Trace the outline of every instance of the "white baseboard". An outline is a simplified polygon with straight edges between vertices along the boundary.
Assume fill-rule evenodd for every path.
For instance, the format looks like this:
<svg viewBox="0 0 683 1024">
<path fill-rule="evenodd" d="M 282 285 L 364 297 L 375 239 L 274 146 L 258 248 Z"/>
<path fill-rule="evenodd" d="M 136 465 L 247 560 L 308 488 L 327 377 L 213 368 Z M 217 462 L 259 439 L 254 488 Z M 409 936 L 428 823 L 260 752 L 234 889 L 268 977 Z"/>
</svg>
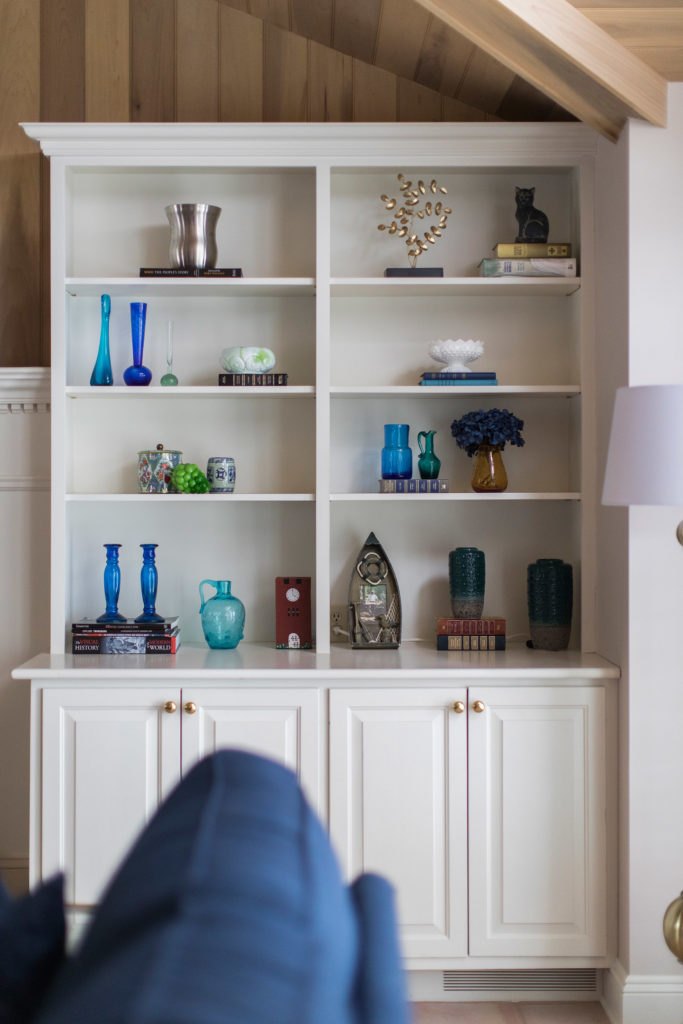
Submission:
<svg viewBox="0 0 683 1024">
<path fill-rule="evenodd" d="M 10 894 L 13 896 L 17 896 L 21 895 L 27 891 L 29 887 L 29 863 L 27 857 L 0 857 L 0 878 Z"/>
<path fill-rule="evenodd" d="M 683 970 L 677 975 L 627 975 L 621 963 L 617 961 L 611 969 L 605 972 L 604 982 L 603 1005 L 613 1024 L 683 1024 Z"/>
</svg>

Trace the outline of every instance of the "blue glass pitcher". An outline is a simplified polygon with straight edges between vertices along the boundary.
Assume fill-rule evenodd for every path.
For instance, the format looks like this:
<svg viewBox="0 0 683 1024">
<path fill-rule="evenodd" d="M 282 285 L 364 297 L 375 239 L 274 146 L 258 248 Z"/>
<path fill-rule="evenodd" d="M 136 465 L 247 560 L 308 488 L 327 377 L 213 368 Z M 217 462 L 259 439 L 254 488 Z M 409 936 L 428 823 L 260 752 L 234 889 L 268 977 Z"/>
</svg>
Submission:
<svg viewBox="0 0 683 1024">
<path fill-rule="evenodd" d="M 216 649 L 235 649 L 244 635 L 245 609 L 243 603 L 231 593 L 231 581 L 217 581 L 206 579 L 199 584 L 199 590 L 201 603 L 200 612 L 204 635 L 209 647 Z M 206 602 L 202 588 L 206 583 L 216 588 L 217 593 Z"/>
</svg>

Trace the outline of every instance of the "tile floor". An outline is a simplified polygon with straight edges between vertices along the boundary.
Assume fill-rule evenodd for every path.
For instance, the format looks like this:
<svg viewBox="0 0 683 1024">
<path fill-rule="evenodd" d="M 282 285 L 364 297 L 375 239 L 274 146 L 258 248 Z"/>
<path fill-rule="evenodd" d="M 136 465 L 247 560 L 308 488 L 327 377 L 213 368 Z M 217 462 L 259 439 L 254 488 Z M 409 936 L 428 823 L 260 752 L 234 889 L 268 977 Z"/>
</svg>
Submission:
<svg viewBox="0 0 683 1024">
<path fill-rule="evenodd" d="M 563 1002 L 559 1003 L 545 1002 L 474 1002 L 464 1003 L 427 1002 L 413 1004 L 414 1024 L 609 1024 L 609 1019 L 598 1002 Z"/>
</svg>

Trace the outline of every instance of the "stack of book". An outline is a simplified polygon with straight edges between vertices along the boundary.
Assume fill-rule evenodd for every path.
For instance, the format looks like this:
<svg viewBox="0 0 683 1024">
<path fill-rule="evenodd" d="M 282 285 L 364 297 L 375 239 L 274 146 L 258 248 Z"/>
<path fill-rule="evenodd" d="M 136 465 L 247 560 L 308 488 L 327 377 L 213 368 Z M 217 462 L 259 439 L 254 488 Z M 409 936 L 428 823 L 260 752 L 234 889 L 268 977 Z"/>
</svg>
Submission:
<svg viewBox="0 0 683 1024">
<path fill-rule="evenodd" d="M 218 382 L 219 386 L 286 386 L 288 382 L 288 373 L 282 373 L 267 372 L 259 373 L 236 373 L 227 372 L 218 374 Z"/>
<path fill-rule="evenodd" d="M 421 374 L 420 386 L 494 386 L 498 384 L 495 371 L 476 371 L 446 371 L 426 372 Z"/>
<path fill-rule="evenodd" d="M 72 654 L 175 654 L 180 646 L 179 617 L 175 616 L 158 622 L 137 623 L 134 619 L 128 619 L 121 622 L 99 622 L 95 619 L 86 618 L 72 624 Z"/>
<path fill-rule="evenodd" d="M 506 620 L 502 618 L 473 618 L 469 619 L 446 617 L 438 617 L 437 622 L 437 650 L 452 651 L 498 651 L 506 649 Z"/>
<path fill-rule="evenodd" d="M 484 258 L 479 262 L 480 276 L 497 277 L 504 276 L 555 276 L 574 277 L 577 273 L 576 260 L 571 257 L 571 243 L 538 243 L 498 243 L 495 247 L 496 258 Z"/>
</svg>

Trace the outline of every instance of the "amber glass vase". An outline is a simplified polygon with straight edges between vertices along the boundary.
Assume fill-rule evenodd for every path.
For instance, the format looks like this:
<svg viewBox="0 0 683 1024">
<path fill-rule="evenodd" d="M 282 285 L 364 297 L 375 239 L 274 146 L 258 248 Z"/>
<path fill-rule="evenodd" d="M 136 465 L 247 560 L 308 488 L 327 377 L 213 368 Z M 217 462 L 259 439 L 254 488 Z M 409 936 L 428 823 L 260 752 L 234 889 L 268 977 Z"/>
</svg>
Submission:
<svg viewBox="0 0 683 1024">
<path fill-rule="evenodd" d="M 508 481 L 506 471 L 502 459 L 501 449 L 499 445 L 481 444 L 474 455 L 474 464 L 471 482 L 472 489 L 479 493 L 502 492 L 507 488 Z"/>
</svg>

